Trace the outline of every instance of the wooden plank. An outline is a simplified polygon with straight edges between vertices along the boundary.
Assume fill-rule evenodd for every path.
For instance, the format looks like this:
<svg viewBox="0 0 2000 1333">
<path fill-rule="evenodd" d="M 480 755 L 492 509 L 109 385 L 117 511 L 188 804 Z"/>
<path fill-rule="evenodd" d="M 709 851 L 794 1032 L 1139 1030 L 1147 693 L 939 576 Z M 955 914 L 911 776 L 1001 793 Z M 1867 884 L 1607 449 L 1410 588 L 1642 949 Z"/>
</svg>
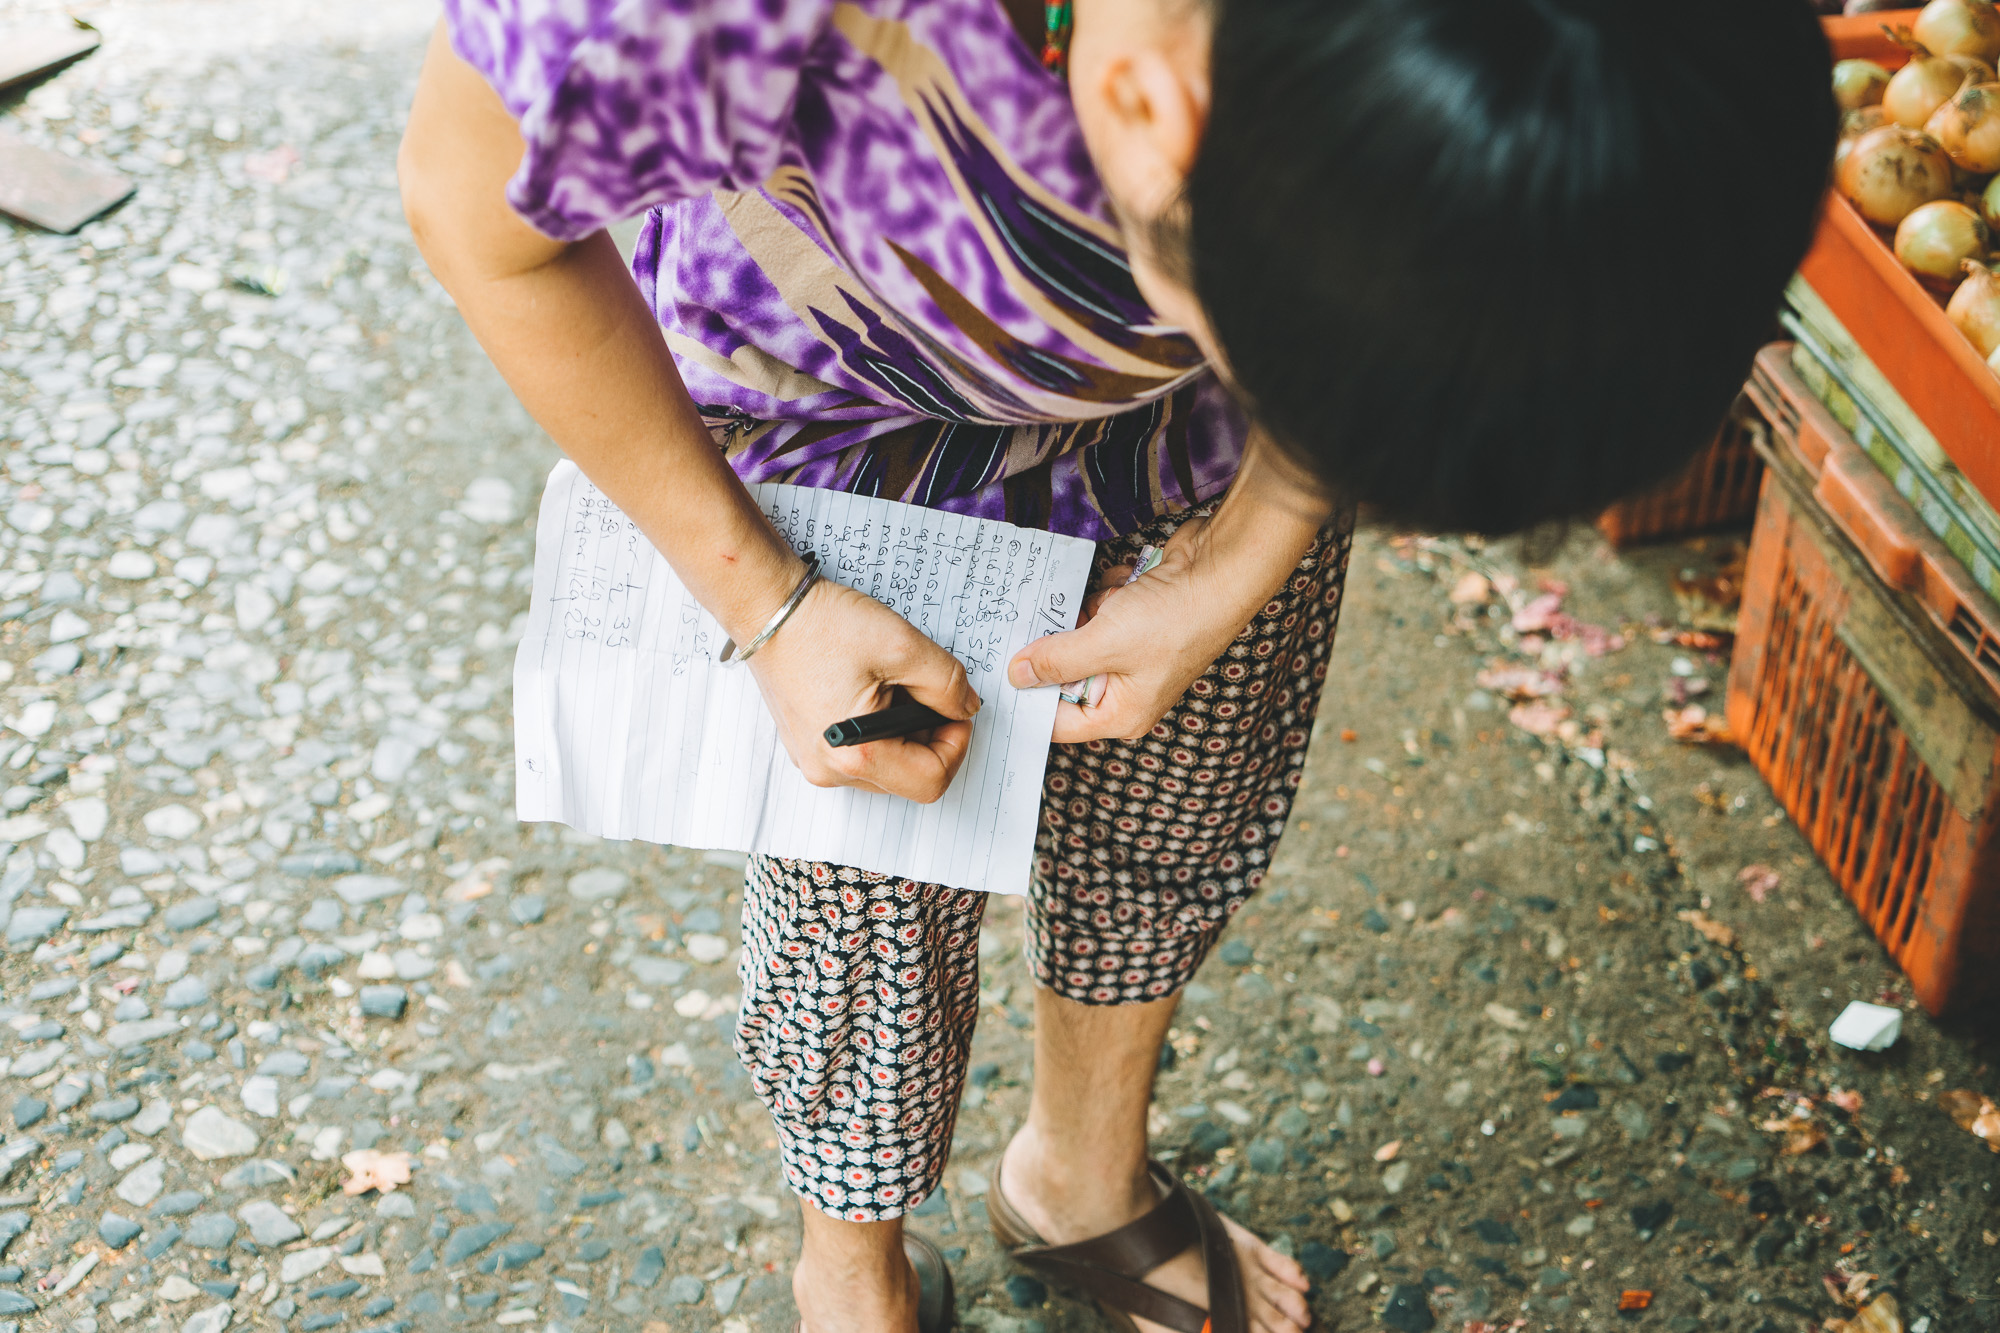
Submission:
<svg viewBox="0 0 2000 1333">
<path fill-rule="evenodd" d="M 54 232 L 69 233 L 129 197 L 136 187 L 120 173 L 35 146 L 11 134 L 0 132 L 0 212 Z"/>
<path fill-rule="evenodd" d="M 95 30 L 73 26 L 48 26 L 22 30 L 0 30 L 0 91 L 37 79 L 95 50 L 102 40 Z"/>
</svg>

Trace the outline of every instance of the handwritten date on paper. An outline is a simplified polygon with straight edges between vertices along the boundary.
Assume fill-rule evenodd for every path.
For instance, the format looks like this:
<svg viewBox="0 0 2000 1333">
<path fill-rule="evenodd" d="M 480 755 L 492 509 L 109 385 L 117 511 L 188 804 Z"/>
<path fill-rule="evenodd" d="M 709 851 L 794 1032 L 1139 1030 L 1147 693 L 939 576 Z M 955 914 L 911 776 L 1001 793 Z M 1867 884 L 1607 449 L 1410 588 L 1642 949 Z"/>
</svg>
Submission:
<svg viewBox="0 0 2000 1333">
<path fill-rule="evenodd" d="M 1056 700 L 1052 690 L 1017 691 L 1005 684 L 1005 664 L 1029 639 L 1072 628 L 1094 549 L 1089 542 L 869 497 L 774 484 L 751 488 L 776 529 L 796 549 L 817 551 L 825 576 L 879 599 L 957 657 L 984 701 L 967 758 L 946 797 L 927 807 L 868 792 L 812 789 L 785 757 L 750 674 L 713 661 L 723 634 L 630 520 L 566 462 L 551 475 L 538 528 L 535 590 L 516 668 L 518 802 L 523 819 L 555 819 L 604 836 L 806 857 L 971 888 L 1020 891 L 1024 888 Z"/>
</svg>

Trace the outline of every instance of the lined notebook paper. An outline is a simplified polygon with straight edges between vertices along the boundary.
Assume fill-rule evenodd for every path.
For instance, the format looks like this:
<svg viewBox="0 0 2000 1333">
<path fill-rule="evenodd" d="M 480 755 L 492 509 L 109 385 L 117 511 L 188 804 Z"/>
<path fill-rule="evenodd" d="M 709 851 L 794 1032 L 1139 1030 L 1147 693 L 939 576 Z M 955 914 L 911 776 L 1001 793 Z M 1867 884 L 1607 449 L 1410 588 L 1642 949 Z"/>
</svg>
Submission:
<svg viewBox="0 0 2000 1333">
<path fill-rule="evenodd" d="M 944 797 L 929 806 L 875 793 L 812 787 L 791 763 L 749 669 L 716 663 L 725 635 L 631 521 L 566 459 L 552 472 L 540 510 L 531 610 L 515 667 L 518 813 L 523 820 L 552 820 L 609 838 L 822 860 L 971 890 L 1025 892 L 1058 690 L 1015 690 L 1005 680 L 1006 663 L 1031 639 L 1073 627 L 1095 550 L 1089 541 L 873 498 L 778 484 L 753 486 L 752 493 L 794 549 L 819 553 L 823 575 L 885 602 L 963 662 L 982 701 L 968 756 Z"/>
</svg>

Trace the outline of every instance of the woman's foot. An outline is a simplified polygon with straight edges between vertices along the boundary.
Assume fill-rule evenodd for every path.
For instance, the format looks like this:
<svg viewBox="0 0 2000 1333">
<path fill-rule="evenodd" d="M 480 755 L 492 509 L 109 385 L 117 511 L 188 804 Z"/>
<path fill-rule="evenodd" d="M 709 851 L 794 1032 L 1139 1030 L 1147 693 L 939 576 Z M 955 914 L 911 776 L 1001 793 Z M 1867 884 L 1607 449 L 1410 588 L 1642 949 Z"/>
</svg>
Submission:
<svg viewBox="0 0 2000 1333">
<path fill-rule="evenodd" d="M 1106 1234 L 1151 1211 L 1160 1201 L 1142 1162 L 1134 1175 L 1106 1176 L 1100 1164 L 1076 1160 L 1043 1142 L 1030 1125 L 1022 1128 L 1005 1148 L 1000 1176 L 1008 1203 L 1049 1244 L 1068 1244 Z M 1224 1219 L 1237 1251 L 1254 1333 L 1300 1333 L 1312 1320 L 1304 1298 L 1310 1284 L 1300 1267 L 1231 1219 Z M 1199 1252 L 1191 1248 L 1146 1276 L 1146 1283 L 1200 1306 L 1207 1306 L 1207 1278 Z M 1155 1323 L 1135 1320 L 1142 1333 L 1172 1333 Z"/>
</svg>

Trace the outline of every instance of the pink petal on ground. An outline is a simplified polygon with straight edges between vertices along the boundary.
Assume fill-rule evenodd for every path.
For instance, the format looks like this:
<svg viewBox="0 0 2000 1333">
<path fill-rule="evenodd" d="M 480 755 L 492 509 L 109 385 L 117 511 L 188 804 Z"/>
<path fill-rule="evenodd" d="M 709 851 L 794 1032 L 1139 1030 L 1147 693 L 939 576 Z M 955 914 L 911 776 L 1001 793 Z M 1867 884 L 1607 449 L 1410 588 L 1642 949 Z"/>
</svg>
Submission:
<svg viewBox="0 0 2000 1333">
<path fill-rule="evenodd" d="M 1480 688 L 1504 695 L 1517 702 L 1554 695 L 1560 692 L 1563 682 L 1556 674 L 1533 667 L 1510 665 L 1483 669 L 1476 675 L 1476 682 Z"/>
<path fill-rule="evenodd" d="M 1769 894 L 1777 889 L 1781 882 L 1780 872 L 1761 864 L 1752 864 L 1739 871 L 1737 882 L 1754 901 L 1761 904 L 1766 901 Z"/>
<path fill-rule="evenodd" d="M 1540 631 L 1548 628 L 1552 617 L 1558 615 L 1561 602 L 1560 595 L 1549 593 L 1533 599 L 1516 611 L 1512 619 L 1513 628 L 1518 632 L 1525 633 Z"/>
<path fill-rule="evenodd" d="M 1569 709 L 1540 702 L 1518 704 L 1509 711 L 1509 719 L 1512 724 L 1531 734 L 1546 737 L 1556 735 L 1562 723 L 1569 715 Z"/>
</svg>

